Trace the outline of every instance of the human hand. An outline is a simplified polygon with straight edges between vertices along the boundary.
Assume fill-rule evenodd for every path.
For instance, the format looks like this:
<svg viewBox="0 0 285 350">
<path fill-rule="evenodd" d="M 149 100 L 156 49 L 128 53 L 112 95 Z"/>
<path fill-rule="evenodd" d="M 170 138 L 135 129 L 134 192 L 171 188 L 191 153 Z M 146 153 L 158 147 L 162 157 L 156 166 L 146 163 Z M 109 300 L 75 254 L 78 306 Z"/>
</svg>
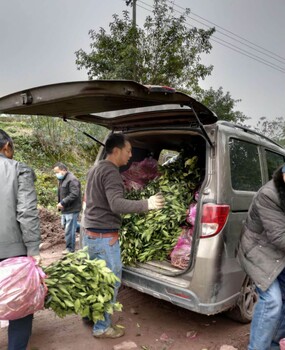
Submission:
<svg viewBox="0 0 285 350">
<path fill-rule="evenodd" d="M 163 208 L 165 204 L 165 200 L 162 194 L 158 193 L 152 196 L 148 199 L 148 210 L 158 209 L 162 209 Z"/>
<path fill-rule="evenodd" d="M 61 203 L 58 203 L 57 205 L 57 209 L 60 210 L 62 210 L 64 208 Z"/>
<path fill-rule="evenodd" d="M 41 256 L 39 255 L 35 255 L 30 257 L 34 258 L 36 265 L 40 265 L 41 261 Z"/>
</svg>

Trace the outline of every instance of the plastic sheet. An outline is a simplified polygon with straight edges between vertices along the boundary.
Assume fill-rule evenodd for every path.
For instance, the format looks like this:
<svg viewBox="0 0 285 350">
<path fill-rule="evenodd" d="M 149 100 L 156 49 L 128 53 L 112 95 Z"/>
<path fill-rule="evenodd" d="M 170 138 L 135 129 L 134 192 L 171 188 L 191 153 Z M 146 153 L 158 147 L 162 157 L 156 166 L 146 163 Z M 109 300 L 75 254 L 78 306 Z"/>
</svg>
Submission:
<svg viewBox="0 0 285 350">
<path fill-rule="evenodd" d="M 188 211 L 187 209 L 187 214 L 186 219 L 187 223 L 188 223 L 193 226 L 195 225 L 196 212 L 197 208 L 197 202 L 199 198 L 199 193 L 197 190 L 194 195 L 194 198 L 196 202 L 192 202 L 190 205 Z"/>
<path fill-rule="evenodd" d="M 285 338 L 283 338 L 279 341 L 280 349 L 281 350 L 285 350 Z"/>
<path fill-rule="evenodd" d="M 186 227 L 185 229 L 184 227 L 182 233 L 178 239 L 177 243 L 173 249 L 170 255 L 172 265 L 179 268 L 184 269 L 188 266 L 188 264 L 190 257 L 192 242 L 192 238 L 193 228 L 190 228 Z"/>
<path fill-rule="evenodd" d="M 32 257 L 16 257 L 3 260 L 0 264 L 0 320 L 15 320 L 26 316 L 44 308 L 44 303 L 47 292 L 47 288 L 44 283 L 45 274 Z"/>
<path fill-rule="evenodd" d="M 196 211 L 197 203 L 191 203 L 189 207 L 189 209 L 187 213 L 186 221 L 193 226 L 195 225 Z"/>
<path fill-rule="evenodd" d="M 123 179 L 125 187 L 128 191 L 133 190 L 140 190 L 144 188 L 148 183 L 156 178 L 160 175 L 158 171 L 158 163 L 154 158 L 149 157 L 140 162 L 133 162 L 128 170 L 124 171 L 121 175 Z"/>
</svg>

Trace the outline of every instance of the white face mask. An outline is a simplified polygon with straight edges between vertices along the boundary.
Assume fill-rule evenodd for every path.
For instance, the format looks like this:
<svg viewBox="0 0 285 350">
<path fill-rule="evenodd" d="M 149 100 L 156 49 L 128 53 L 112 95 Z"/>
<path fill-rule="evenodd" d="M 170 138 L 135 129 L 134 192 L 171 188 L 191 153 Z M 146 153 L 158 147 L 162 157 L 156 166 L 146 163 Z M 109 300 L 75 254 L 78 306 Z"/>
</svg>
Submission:
<svg viewBox="0 0 285 350">
<path fill-rule="evenodd" d="M 58 180 L 62 180 L 64 177 L 64 175 L 60 173 L 57 173 L 55 174 Z"/>
</svg>

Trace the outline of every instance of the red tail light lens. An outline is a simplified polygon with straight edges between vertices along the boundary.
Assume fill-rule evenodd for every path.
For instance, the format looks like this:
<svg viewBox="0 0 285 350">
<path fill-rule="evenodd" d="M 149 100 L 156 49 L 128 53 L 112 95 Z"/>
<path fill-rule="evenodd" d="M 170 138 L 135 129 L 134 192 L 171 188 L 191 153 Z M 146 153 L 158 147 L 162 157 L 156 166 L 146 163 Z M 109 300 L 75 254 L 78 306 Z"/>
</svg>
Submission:
<svg viewBox="0 0 285 350">
<path fill-rule="evenodd" d="M 201 238 L 205 238 L 213 236 L 219 233 L 222 229 L 226 223 L 227 221 L 230 209 L 230 206 L 228 205 L 205 204 L 203 207 L 201 223 L 202 223 L 202 231 Z"/>
</svg>

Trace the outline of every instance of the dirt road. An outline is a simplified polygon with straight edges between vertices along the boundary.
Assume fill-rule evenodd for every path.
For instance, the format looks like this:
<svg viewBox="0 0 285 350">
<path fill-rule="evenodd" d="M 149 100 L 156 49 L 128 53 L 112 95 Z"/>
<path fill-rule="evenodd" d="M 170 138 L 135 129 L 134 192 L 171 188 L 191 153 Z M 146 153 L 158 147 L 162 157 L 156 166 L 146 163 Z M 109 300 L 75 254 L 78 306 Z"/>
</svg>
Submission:
<svg viewBox="0 0 285 350">
<path fill-rule="evenodd" d="M 178 307 L 166 302 L 125 287 L 120 290 L 118 299 L 123 305 L 123 311 L 113 315 L 113 322 L 124 326 L 126 333 L 124 337 L 115 340 L 103 339 L 99 340 L 92 337 L 92 327 L 84 324 L 79 316 L 72 315 L 62 319 L 58 318 L 52 311 L 48 310 L 39 311 L 34 315 L 33 333 L 29 350 L 83 350 L 87 349 L 102 350 L 113 350 L 113 346 L 126 342 L 133 342 L 138 346 L 129 349 L 152 350 L 219 350 L 222 345 L 230 345 L 239 350 L 246 350 L 249 334 L 249 325 L 245 325 L 232 321 L 223 315 L 208 316 L 200 315 Z M 42 233 L 46 247 L 41 251 L 44 266 L 61 257 L 61 253 L 65 246 L 63 235 L 58 218 L 48 217 L 45 213 L 41 213 L 45 220 L 42 226 Z M 7 350 L 7 328 L 1 328 L 0 333 L 0 350 Z"/>
<path fill-rule="evenodd" d="M 150 350 L 219 350 L 222 345 L 231 345 L 239 350 L 245 350 L 249 334 L 249 325 L 243 325 L 230 320 L 223 315 L 207 316 L 197 314 L 144 294 L 125 287 L 120 290 L 119 300 L 123 305 L 123 311 L 116 313 L 113 317 L 113 321 L 125 327 L 126 333 L 124 337 L 114 340 L 105 339 L 97 340 L 92 337 L 92 327 L 83 324 L 79 316 L 69 316 L 63 319 L 58 318 L 52 311 L 46 310 L 40 311 L 35 314 L 33 331 L 30 350 L 81 350 L 85 349 L 104 350 L 112 350 L 114 346 L 123 342 L 133 342 L 137 345 L 137 349 Z M 62 243 L 42 252 L 44 264 L 47 264 L 61 256 L 64 245 Z M 7 350 L 7 328 L 1 328 L 0 333 L 0 350 Z"/>
</svg>

